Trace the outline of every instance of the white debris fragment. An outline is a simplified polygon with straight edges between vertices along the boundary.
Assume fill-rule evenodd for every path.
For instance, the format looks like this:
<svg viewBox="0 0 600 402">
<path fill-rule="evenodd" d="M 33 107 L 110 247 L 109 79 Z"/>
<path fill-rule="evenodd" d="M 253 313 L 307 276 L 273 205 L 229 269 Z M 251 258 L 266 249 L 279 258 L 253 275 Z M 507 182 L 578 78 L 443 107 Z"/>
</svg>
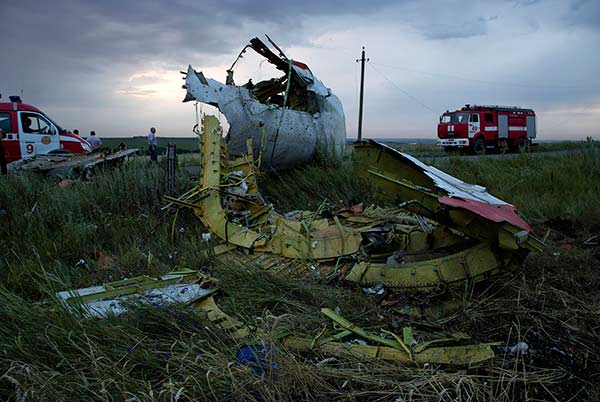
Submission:
<svg viewBox="0 0 600 402">
<path fill-rule="evenodd" d="M 363 288 L 363 291 L 368 294 L 383 295 L 385 291 L 385 289 L 384 287 L 380 282 L 372 287 L 368 288 Z"/>
<path fill-rule="evenodd" d="M 519 353 L 525 354 L 527 353 L 529 349 L 529 345 L 527 343 L 523 342 L 520 342 L 509 348 L 510 353 L 514 354 Z"/>
<path fill-rule="evenodd" d="M 184 101 L 197 101 L 215 106 L 225 115 L 229 124 L 228 145 L 230 153 L 242 155 L 246 152 L 246 139 L 251 137 L 255 155 L 263 155 L 262 168 L 288 168 L 306 162 L 313 157 L 319 146 L 332 151 L 338 155 L 343 155 L 346 139 L 345 118 L 342 105 L 338 97 L 318 79 L 313 74 L 306 64 L 273 53 L 257 38 L 253 38 L 249 46 L 263 56 L 279 70 L 282 76 L 274 80 L 290 81 L 292 89 L 288 92 L 299 94 L 298 98 L 306 103 L 305 107 L 291 105 L 286 94 L 260 100 L 255 91 L 256 87 L 264 87 L 269 81 L 236 86 L 233 81 L 233 77 L 225 84 L 206 77 L 189 66 L 186 75 L 185 87 L 188 92 Z"/>
</svg>

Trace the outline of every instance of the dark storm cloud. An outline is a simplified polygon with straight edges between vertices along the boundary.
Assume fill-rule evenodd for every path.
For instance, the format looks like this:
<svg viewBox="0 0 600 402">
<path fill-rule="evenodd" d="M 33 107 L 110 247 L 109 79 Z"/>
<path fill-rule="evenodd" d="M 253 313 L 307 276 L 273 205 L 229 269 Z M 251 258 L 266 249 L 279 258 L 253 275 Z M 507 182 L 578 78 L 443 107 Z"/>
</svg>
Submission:
<svg viewBox="0 0 600 402">
<path fill-rule="evenodd" d="M 56 52 L 62 57 L 94 64 L 110 57 L 112 62 L 132 62 L 137 57 L 154 57 L 158 55 L 182 53 L 217 54 L 228 53 L 240 47 L 239 33 L 244 24 L 255 22 L 291 29 L 300 27 L 307 16 L 334 14 L 338 15 L 376 11 L 379 4 L 356 1 L 346 2 L 342 8 L 334 3 L 311 0 L 300 2 L 265 1 L 258 3 L 232 0 L 200 2 L 196 1 L 164 1 L 160 2 L 136 1 L 102 1 L 85 3 L 69 0 L 59 0 L 40 6 L 45 3 L 22 1 L 3 4 L 0 32 L 3 36 L 18 33 L 19 39 L 17 46 L 39 49 L 45 53 Z M 190 54 L 185 54 L 180 58 L 186 58 Z"/>
<path fill-rule="evenodd" d="M 264 1 L 259 3 L 237 0 L 211 1 L 115 1 L 111 0 L 86 2 L 61 0 L 46 3 L 26 1 L 3 2 L 0 37 L 12 39 L 3 41 L 2 50 L 3 61 L 0 65 L 0 90 L 24 89 L 28 93 L 36 92 L 39 102 L 61 103 L 65 99 L 91 105 L 90 94 L 94 94 L 94 105 L 106 101 L 114 91 L 114 84 L 106 86 L 107 81 L 124 80 L 131 69 L 156 63 L 174 69 L 183 68 L 187 63 L 201 61 L 205 66 L 220 56 L 237 51 L 251 36 L 263 34 L 265 30 L 272 29 L 281 32 L 274 37 L 283 45 L 302 43 L 304 36 L 297 34 L 304 22 L 312 16 L 355 14 L 377 11 L 385 2 L 366 3 L 358 0 L 348 2 L 342 7 L 333 3 L 311 0 L 300 2 L 286 2 Z M 252 24 L 260 26 L 261 32 L 247 27 Z M 44 93 L 40 88 L 50 89 Z"/>
<path fill-rule="evenodd" d="M 600 29 L 600 1 L 596 0 L 573 0 L 570 5 L 568 14 L 565 18 L 566 23 L 572 25 L 583 26 L 595 29 Z"/>
<path fill-rule="evenodd" d="M 426 27 L 420 27 L 426 39 L 437 40 L 463 38 L 467 38 L 475 36 L 479 36 L 487 34 L 488 30 L 487 23 L 498 19 L 498 16 L 486 17 L 481 16 L 461 21 L 454 20 L 443 24 L 430 24 Z"/>
<path fill-rule="evenodd" d="M 236 54 L 251 37 L 268 33 L 291 56 L 305 58 L 317 75 L 341 97 L 350 122 L 355 118 L 353 87 L 355 64 L 361 44 L 366 45 L 373 62 L 412 69 L 418 73 L 391 69 L 382 71 L 436 111 L 457 103 L 483 100 L 499 103 L 520 103 L 535 107 L 597 100 L 598 56 L 592 51 L 598 37 L 600 0 L 494 0 L 466 3 L 460 0 L 419 1 L 412 0 L 368 2 L 363 0 L 351 0 L 343 3 L 311 0 L 289 2 L 236 0 L 119 1 L 115 0 L 90 1 L 58 0 L 51 2 L 3 1 L 0 10 L 0 90 L 5 96 L 23 88 L 24 99 L 44 108 L 53 108 L 59 121 L 73 119 L 77 125 L 94 119 L 96 125 L 104 124 L 107 131 L 115 127 L 117 118 L 105 118 L 118 114 L 121 118 L 120 130 L 144 126 L 148 119 L 181 128 L 185 112 L 174 118 L 172 112 L 183 110 L 177 99 L 180 87 L 178 71 L 190 64 L 197 68 L 212 69 L 213 74 L 232 62 Z M 399 117 L 397 112 L 385 108 L 397 104 L 404 96 L 390 98 L 391 83 L 384 81 L 369 87 L 372 119 L 392 127 L 388 120 Z M 429 122 L 431 111 L 420 111 L 405 99 L 411 120 Z M 502 82 L 533 84 L 527 86 L 503 85 Z M 410 72 L 412 80 L 402 80 Z"/>
</svg>

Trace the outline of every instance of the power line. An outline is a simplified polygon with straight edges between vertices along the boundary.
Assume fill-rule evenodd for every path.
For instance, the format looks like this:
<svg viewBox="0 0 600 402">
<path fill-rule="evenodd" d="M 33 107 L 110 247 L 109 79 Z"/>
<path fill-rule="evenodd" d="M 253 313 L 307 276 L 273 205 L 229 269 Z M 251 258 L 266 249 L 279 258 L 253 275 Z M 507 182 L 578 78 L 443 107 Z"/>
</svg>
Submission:
<svg viewBox="0 0 600 402">
<path fill-rule="evenodd" d="M 439 113 L 406 91 L 398 86 L 398 85 L 373 66 L 373 64 L 369 64 L 370 67 L 381 76 L 391 84 L 397 89 L 405 95 L 426 109 L 430 111 L 436 115 L 436 117 Z"/>
<path fill-rule="evenodd" d="M 490 85 L 512 86 L 528 88 L 541 88 L 546 89 L 550 88 L 559 89 L 572 89 L 579 88 L 600 87 L 598 84 L 586 85 L 544 85 L 524 83 L 509 82 L 485 80 L 445 74 L 441 73 L 435 73 L 403 67 L 378 63 L 374 63 L 381 67 L 406 71 L 425 75 L 456 79 L 473 82 Z"/>
</svg>

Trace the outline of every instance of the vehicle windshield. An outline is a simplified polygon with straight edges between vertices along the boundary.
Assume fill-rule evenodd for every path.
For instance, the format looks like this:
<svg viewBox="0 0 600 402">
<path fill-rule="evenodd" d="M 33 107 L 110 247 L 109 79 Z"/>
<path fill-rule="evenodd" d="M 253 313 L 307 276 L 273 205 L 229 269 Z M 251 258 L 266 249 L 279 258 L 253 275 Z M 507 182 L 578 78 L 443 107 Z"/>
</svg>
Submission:
<svg viewBox="0 0 600 402">
<path fill-rule="evenodd" d="M 52 122 L 57 129 L 59 133 L 59 134 L 63 134 L 67 131 L 60 126 L 53 120 L 48 116 L 44 114 L 44 118 L 45 117 Z"/>
<path fill-rule="evenodd" d="M 463 123 L 468 121 L 469 115 L 468 113 L 451 113 L 449 114 L 444 114 L 442 117 L 441 122 L 444 123 Z"/>
</svg>

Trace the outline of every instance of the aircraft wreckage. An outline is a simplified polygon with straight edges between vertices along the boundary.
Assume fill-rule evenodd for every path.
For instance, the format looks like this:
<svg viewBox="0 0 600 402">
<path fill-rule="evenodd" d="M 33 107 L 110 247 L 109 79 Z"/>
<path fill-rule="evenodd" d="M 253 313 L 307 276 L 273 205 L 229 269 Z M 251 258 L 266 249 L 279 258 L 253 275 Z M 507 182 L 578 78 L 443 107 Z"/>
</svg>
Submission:
<svg viewBox="0 0 600 402">
<path fill-rule="evenodd" d="M 353 263 L 344 280 L 364 284 L 380 283 L 387 287 L 417 290 L 429 290 L 463 283 L 467 280 L 476 282 L 508 269 L 530 251 L 540 250 L 542 244 L 532 236 L 531 229 L 517 213 L 515 207 L 490 195 L 483 187 L 465 183 L 409 156 L 372 140 L 359 142 L 354 145 L 353 155 L 356 172 L 374 183 L 378 197 L 398 202 L 394 208 L 370 207 L 359 211 L 343 210 L 329 219 L 313 212 L 297 211 L 292 214 L 280 214 L 264 200 L 257 188 L 255 163 L 251 138 L 247 142 L 247 154 L 231 159 L 221 137 L 221 128 L 216 117 L 204 116 L 201 137 L 201 175 L 199 185 L 179 198 L 165 197 L 175 206 L 192 208 L 201 221 L 222 244 L 216 248 L 218 254 L 238 247 L 250 254 L 265 254 L 303 261 L 333 261 L 343 258 Z"/>
<path fill-rule="evenodd" d="M 463 288 L 511 270 L 531 251 L 539 251 L 544 245 L 532 235 L 531 227 L 518 215 L 515 207 L 491 195 L 482 187 L 466 183 L 412 157 L 372 140 L 355 142 L 352 154 L 354 174 L 363 178 L 386 207 L 357 205 L 331 213 L 305 211 L 279 212 L 261 196 L 256 179 L 259 169 L 287 168 L 309 161 L 320 147 L 342 154 L 345 144 L 344 114 L 338 98 L 314 77 L 306 65 L 287 58 L 275 44 L 278 56 L 256 37 L 248 46 L 264 57 L 284 74 L 273 80 L 236 86 L 230 68 L 225 85 L 206 77 L 189 66 L 185 79 L 186 101 L 194 100 L 216 106 L 227 117 L 230 127 L 226 138 L 216 116 L 204 115 L 196 131 L 200 140 L 201 168 L 197 185 L 179 197 L 164 196 L 168 203 L 163 209 L 174 211 L 173 234 L 179 210 L 190 208 L 207 230 L 201 237 L 212 242 L 215 255 L 240 261 L 252 260 L 266 269 L 280 272 L 316 272 L 329 283 L 357 285 L 372 294 L 403 293 L 410 304 L 412 299 L 441 299 L 453 289 Z M 470 366 L 494 358 L 494 343 L 473 343 L 470 339 L 455 335 L 429 334 L 430 341 L 418 342 L 413 338 L 413 327 L 403 327 L 401 335 L 384 329 L 377 335 L 352 323 L 330 308 L 322 308 L 321 312 L 333 325 L 310 338 L 287 335 L 271 340 L 293 351 L 396 361 L 400 363 Z M 255 335 L 270 337 L 259 329 L 253 328 L 220 310 L 214 299 L 218 289 L 216 280 L 193 270 L 179 269 L 157 278 L 143 276 L 86 288 L 59 292 L 56 297 L 67 309 L 86 318 L 123 314 L 132 304 L 144 303 L 153 305 L 185 303 L 205 312 L 209 321 L 223 329 L 234 339 L 245 340 Z M 427 305 L 415 308 L 418 317 L 427 316 Z M 416 315 L 409 304 L 402 307 L 402 314 Z M 445 298 L 444 311 L 459 300 Z"/>
<path fill-rule="evenodd" d="M 253 139 L 254 154 L 262 156 L 262 167 L 266 169 L 284 169 L 306 162 L 312 158 L 318 150 L 339 155 L 343 154 L 346 138 L 344 113 L 340 100 L 319 80 L 313 74 L 306 64 L 287 58 L 278 46 L 271 42 L 279 54 L 274 53 L 259 38 L 254 38 L 242 51 L 227 73 L 227 79 L 225 84 L 206 77 L 189 66 L 185 78 L 184 88 L 187 92 L 184 102 L 193 100 L 217 107 L 225 116 L 230 126 L 227 136 L 228 149 L 231 155 L 241 155 L 245 153 L 246 139 Z M 251 48 L 282 72 L 281 77 L 255 83 L 249 82 L 240 86 L 234 85 L 233 68 L 247 48 Z"/>
<path fill-rule="evenodd" d="M 374 183 L 377 198 L 393 202 L 394 208 L 353 206 L 326 217 L 317 212 L 299 211 L 281 215 L 260 195 L 256 180 L 257 170 L 251 138 L 246 139 L 246 153 L 231 159 L 218 120 L 215 116 L 203 116 L 200 136 L 201 170 L 198 185 L 178 198 L 165 196 L 168 202 L 164 209 L 176 209 L 175 220 L 180 208 L 190 208 L 219 243 L 214 248 L 215 254 L 243 259 L 250 255 L 273 257 L 262 260 L 264 268 L 275 269 L 291 262 L 308 270 L 314 266 L 329 267 L 328 279 L 367 286 L 376 285 L 397 292 L 440 295 L 442 290 L 482 281 L 511 269 L 531 251 L 539 251 L 543 245 L 532 234 L 531 228 L 517 213 L 515 207 L 489 194 L 483 187 L 469 184 L 375 141 L 362 141 L 354 144 L 353 163 L 356 173 Z M 371 333 L 346 319 L 330 308 L 322 308 L 321 313 L 331 320 L 332 328 L 312 339 L 285 335 L 277 341 L 287 349 L 304 353 L 315 352 L 327 355 L 396 361 L 400 363 L 469 366 L 494 358 L 494 349 L 501 343 L 475 343 L 462 336 L 435 336 L 429 341 L 415 342 L 411 327 L 403 327 L 401 335 L 385 330 L 379 334 Z M 212 323 L 227 331 L 232 338 L 243 340 L 253 335 L 268 336 L 223 312 L 215 302 L 214 296 L 218 291 L 215 280 L 196 271 L 181 269 L 156 278 L 142 277 L 127 279 L 103 285 L 57 293 L 57 297 L 71 312 L 90 318 L 122 313 L 133 303 L 161 304 L 187 303 L 204 312 Z M 338 269 L 343 259 L 346 269 Z"/>
</svg>

